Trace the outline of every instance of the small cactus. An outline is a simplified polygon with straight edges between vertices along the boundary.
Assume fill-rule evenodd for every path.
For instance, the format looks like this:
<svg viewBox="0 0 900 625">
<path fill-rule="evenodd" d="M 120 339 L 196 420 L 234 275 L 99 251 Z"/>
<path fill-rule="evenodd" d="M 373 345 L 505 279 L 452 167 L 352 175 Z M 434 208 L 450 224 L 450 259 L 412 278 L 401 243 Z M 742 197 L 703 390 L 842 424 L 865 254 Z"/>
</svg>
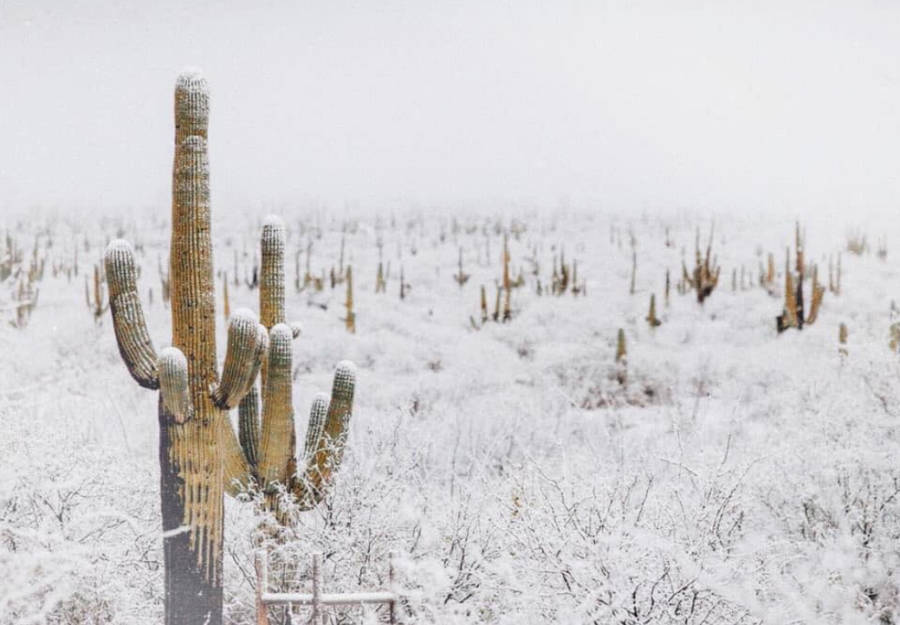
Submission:
<svg viewBox="0 0 900 625">
<path fill-rule="evenodd" d="M 94 318 L 95 322 L 99 323 L 102 319 L 109 307 L 109 302 L 104 285 L 104 277 L 100 265 L 95 265 L 93 273 L 93 287 L 91 292 L 87 279 L 85 275 L 85 294 L 88 307 Z"/>
<path fill-rule="evenodd" d="M 346 270 L 346 296 L 345 303 L 346 313 L 345 324 L 346 328 L 349 333 L 355 333 L 356 328 L 355 323 L 356 318 L 354 308 L 352 270 L 352 266 L 348 266 Z"/>
<path fill-rule="evenodd" d="M 227 272 L 222 273 L 223 297 L 223 315 L 227 323 L 229 319 L 231 314 L 229 297 Z"/>
<path fill-rule="evenodd" d="M 637 254 L 636 249 L 632 249 L 632 266 L 630 282 L 629 289 L 629 294 L 634 295 L 636 288 L 636 281 L 637 259 Z"/>
<path fill-rule="evenodd" d="M 710 296 L 717 286 L 721 268 L 711 256 L 714 229 L 711 228 L 705 255 L 701 255 L 700 244 L 700 232 L 698 227 L 695 240 L 695 265 L 693 271 L 689 274 L 683 261 L 682 268 L 683 280 L 687 288 L 694 289 L 698 303 L 702 304 L 706 298 Z"/>
<path fill-rule="evenodd" d="M 405 281 L 404 270 L 401 264 L 400 273 L 400 287 L 399 296 L 401 301 L 405 299 L 409 289 L 410 285 Z"/>
<path fill-rule="evenodd" d="M 826 288 L 818 282 L 818 269 L 816 265 L 811 266 L 811 290 L 809 311 L 806 310 L 803 285 L 804 279 L 810 268 L 803 260 L 803 243 L 800 233 L 799 225 L 796 225 L 796 246 L 797 253 L 794 265 L 796 274 L 791 270 L 790 249 L 786 249 L 785 268 L 785 287 L 784 294 L 785 300 L 782 314 L 776 317 L 776 329 L 779 334 L 792 327 L 802 330 L 804 326 L 813 324 L 817 320 Z"/>
<path fill-rule="evenodd" d="M 670 296 L 670 272 L 668 268 L 666 270 L 665 277 L 664 300 L 665 307 L 668 308 L 669 304 Z"/>
<path fill-rule="evenodd" d="M 486 291 L 485 286 L 481 284 L 480 294 L 480 298 L 481 320 L 482 324 L 488 321 L 488 311 Z"/>
<path fill-rule="evenodd" d="M 169 304 L 171 293 L 171 288 L 170 275 L 168 265 L 164 271 L 161 259 L 158 256 L 158 270 L 161 286 L 162 299 L 165 304 Z"/>
<path fill-rule="evenodd" d="M 841 255 L 839 252 L 837 256 L 836 274 L 834 273 L 831 259 L 829 256 L 829 291 L 839 297 L 841 290 Z"/>
<path fill-rule="evenodd" d="M 382 292 L 386 292 L 386 286 L 387 286 L 384 274 L 383 266 L 383 262 L 379 260 L 376 277 L 375 292 L 377 293 Z"/>
<path fill-rule="evenodd" d="M 646 319 L 651 328 L 658 327 L 662 322 L 657 318 L 656 313 L 656 309 L 655 294 L 651 294 L 650 298 L 649 311 Z"/>
<path fill-rule="evenodd" d="M 620 385 L 625 385 L 627 381 L 627 352 L 626 339 L 624 329 L 620 328 L 617 335 L 617 339 L 615 359 L 616 369 L 616 378 Z"/>
<path fill-rule="evenodd" d="M 466 274 L 463 269 L 463 252 L 462 247 L 460 247 L 458 257 L 458 270 L 456 274 L 453 275 L 454 279 L 458 284 L 461 288 L 469 279 L 471 274 Z M 380 269 L 380 263 L 379 266 Z"/>
</svg>

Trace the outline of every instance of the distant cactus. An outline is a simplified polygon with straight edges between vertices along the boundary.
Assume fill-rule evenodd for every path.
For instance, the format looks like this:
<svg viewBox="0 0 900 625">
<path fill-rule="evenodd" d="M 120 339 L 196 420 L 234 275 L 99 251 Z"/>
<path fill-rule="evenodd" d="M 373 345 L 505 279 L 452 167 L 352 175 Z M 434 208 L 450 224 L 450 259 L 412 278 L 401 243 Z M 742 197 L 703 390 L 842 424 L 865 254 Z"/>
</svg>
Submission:
<svg viewBox="0 0 900 625">
<path fill-rule="evenodd" d="M 794 265 L 796 273 L 791 270 L 790 255 L 790 248 L 786 249 L 785 268 L 785 287 L 784 294 L 785 300 L 782 314 L 776 317 L 776 329 L 779 334 L 792 327 L 801 330 L 806 326 L 816 323 L 826 288 L 818 282 L 818 269 L 816 265 L 812 265 L 811 278 L 810 305 L 807 312 L 805 302 L 803 284 L 809 269 L 804 260 L 804 249 L 799 224 L 796 228 L 796 257 Z"/>
<path fill-rule="evenodd" d="M 110 307 L 119 350 L 131 374 L 141 387 L 161 390 L 159 403 L 161 490 L 164 542 L 167 625 L 221 624 L 222 616 L 223 493 L 235 494 L 258 477 L 263 488 L 271 488 L 276 481 L 288 486 L 305 508 L 319 501 L 339 460 L 352 406 L 355 369 L 347 362 L 338 366 L 331 402 L 314 457 L 300 476 L 293 475 L 293 421 L 291 394 L 291 329 L 277 318 L 277 297 L 264 310 L 266 321 L 274 324 L 269 333 L 250 310 L 236 311 L 230 320 L 225 364 L 220 378 L 217 369 L 207 146 L 208 98 L 206 80 L 194 72 L 180 75 L 175 88 L 175 153 L 173 175 L 172 232 L 170 253 L 172 297 L 173 345 L 157 354 L 150 339 L 137 290 L 134 255 L 131 246 L 121 239 L 110 242 L 105 255 Z M 264 385 L 263 439 L 251 425 L 243 426 L 239 437 L 234 434 L 226 410 L 254 399 L 257 373 L 263 361 L 267 362 L 269 383 Z M 251 420 L 251 408 L 241 413 L 241 423 Z"/>
<path fill-rule="evenodd" d="M 839 252 L 837 256 L 836 275 L 834 272 L 834 267 L 832 263 L 831 257 L 829 257 L 829 285 L 828 287 L 829 291 L 835 295 L 839 296 L 841 291 L 841 277 L 842 272 L 841 267 L 841 255 Z"/>
<path fill-rule="evenodd" d="M 345 324 L 346 328 L 349 333 L 355 333 L 356 328 L 355 323 L 356 317 L 354 309 L 353 290 L 352 267 L 348 266 L 346 270 L 346 298 L 345 303 L 346 313 Z"/>
<path fill-rule="evenodd" d="M 615 359 L 616 367 L 616 377 L 619 384 L 624 385 L 627 381 L 627 349 L 624 329 L 620 328 L 617 334 L 617 339 Z"/>
<path fill-rule="evenodd" d="M 867 252 L 869 247 L 866 235 L 858 230 L 852 232 L 847 235 L 847 243 L 846 247 L 849 252 L 858 256 L 860 256 Z"/>
<path fill-rule="evenodd" d="M 162 262 L 160 258 L 158 258 L 158 271 L 160 279 L 162 299 L 163 303 L 169 303 L 170 299 L 171 291 L 170 272 L 167 266 L 164 271 Z"/>
<path fill-rule="evenodd" d="M 228 287 L 228 281 L 227 272 L 223 272 L 222 276 L 223 294 L 223 314 L 226 321 L 227 322 L 231 316 L 229 294 Z"/>
<path fill-rule="evenodd" d="M 410 288 L 410 286 L 405 280 L 404 270 L 401 264 L 400 273 L 400 287 L 399 296 L 401 301 L 405 299 L 408 292 Z"/>
<path fill-rule="evenodd" d="M 461 287 L 470 279 L 470 274 L 465 273 L 463 269 L 463 252 L 462 247 L 459 247 L 458 262 L 458 270 L 456 274 L 453 275 L 454 279 L 458 284 Z"/>
<path fill-rule="evenodd" d="M 806 321 L 807 324 L 811 324 L 815 323 L 825 292 L 825 287 L 818 282 L 818 266 L 813 264 L 812 277 L 812 286 L 810 308 Z"/>
<path fill-rule="evenodd" d="M 481 285 L 480 292 L 480 299 L 481 321 L 483 325 L 488 319 L 488 312 L 486 290 L 484 286 L 485 285 Z"/>
<path fill-rule="evenodd" d="M 109 307 L 109 303 L 104 286 L 104 276 L 100 265 L 94 265 L 92 291 L 86 275 L 85 278 L 85 291 L 86 303 L 94 318 L 95 322 L 99 323 Z"/>
<path fill-rule="evenodd" d="M 629 294 L 635 294 L 636 286 L 636 280 L 637 258 L 637 253 L 636 249 L 632 249 L 632 266 L 629 289 Z"/>
<path fill-rule="evenodd" d="M 665 275 L 664 300 L 665 307 L 668 308 L 669 304 L 670 296 L 670 272 L 667 267 Z"/>
<path fill-rule="evenodd" d="M 702 304 L 706 298 L 710 296 L 717 286 L 721 268 L 711 256 L 714 230 L 711 228 L 705 255 L 701 255 L 700 244 L 700 232 L 698 227 L 695 242 L 695 265 L 692 272 L 688 273 L 686 266 L 682 263 L 683 280 L 687 287 L 695 291 L 698 302 Z"/>
<path fill-rule="evenodd" d="M 35 284 L 28 280 L 26 276 L 22 276 L 19 280 L 17 288 L 14 293 L 14 298 L 15 319 L 10 321 L 11 325 L 16 328 L 22 329 L 27 326 L 38 301 L 39 289 Z"/>
<path fill-rule="evenodd" d="M 383 266 L 383 262 L 379 261 L 377 270 L 376 279 L 375 292 L 377 293 L 386 291 L 386 282 L 384 274 Z"/>
<path fill-rule="evenodd" d="M 646 320 L 652 329 L 653 328 L 658 327 L 662 323 L 656 315 L 656 307 L 655 294 L 651 294 L 648 314 Z"/>
</svg>

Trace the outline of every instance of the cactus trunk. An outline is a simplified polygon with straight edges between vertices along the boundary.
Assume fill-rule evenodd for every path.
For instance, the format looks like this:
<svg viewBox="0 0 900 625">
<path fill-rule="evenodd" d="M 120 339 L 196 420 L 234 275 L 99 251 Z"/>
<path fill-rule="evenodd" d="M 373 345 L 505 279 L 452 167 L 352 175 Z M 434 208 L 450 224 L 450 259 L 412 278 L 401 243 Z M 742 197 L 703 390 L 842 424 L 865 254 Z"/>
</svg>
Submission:
<svg viewBox="0 0 900 625">
<path fill-rule="evenodd" d="M 179 424 L 160 401 L 160 451 L 163 518 L 167 580 L 166 622 L 173 625 L 183 623 L 220 623 L 222 618 L 223 462 L 219 440 L 220 424 L 226 414 L 214 405 L 209 392 L 210 386 L 217 382 L 212 257 L 210 227 L 209 182 L 206 136 L 208 96 L 205 80 L 195 75 L 182 75 L 175 93 L 176 143 L 173 173 L 172 229 L 170 260 L 172 326 L 172 345 L 182 351 L 187 361 L 188 389 L 194 412 L 193 418 Z"/>
<path fill-rule="evenodd" d="M 207 495 L 207 502 L 211 509 L 218 512 L 218 536 L 205 543 L 218 551 L 210 552 L 218 576 L 214 579 L 209 578 L 203 566 L 198 566 L 198 558 L 203 554 L 185 521 L 186 506 L 184 496 L 186 484 L 192 491 L 201 492 L 203 487 L 198 480 L 186 481 L 184 471 L 172 460 L 178 457 L 183 447 L 183 437 L 179 437 L 176 429 L 186 426 L 174 426 L 173 420 L 160 399 L 159 408 L 160 441 L 159 446 L 162 522 L 164 537 L 165 589 L 165 625 L 194 625 L 198 623 L 217 625 L 222 624 L 223 597 L 221 580 L 222 546 L 221 539 L 222 497 L 220 493 L 217 501 Z"/>
</svg>

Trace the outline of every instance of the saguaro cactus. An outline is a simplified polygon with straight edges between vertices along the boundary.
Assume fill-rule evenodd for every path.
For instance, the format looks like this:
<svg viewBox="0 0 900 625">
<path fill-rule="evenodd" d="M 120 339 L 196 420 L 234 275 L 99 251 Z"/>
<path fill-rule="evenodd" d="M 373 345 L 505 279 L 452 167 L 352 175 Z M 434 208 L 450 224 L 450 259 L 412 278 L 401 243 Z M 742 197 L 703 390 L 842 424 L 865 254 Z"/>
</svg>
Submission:
<svg viewBox="0 0 900 625">
<path fill-rule="evenodd" d="M 229 440 L 226 462 L 226 493 L 235 494 L 254 481 L 272 496 L 281 487 L 294 495 L 301 509 L 309 509 L 322 499 L 333 472 L 339 467 L 351 411 L 355 384 L 355 366 L 347 360 L 338 364 L 330 402 L 325 394 L 316 397 L 310 414 L 305 447 L 301 457 L 297 457 L 292 403 L 292 355 L 291 340 L 300 334 L 299 324 L 286 325 L 284 264 L 285 234 L 284 225 L 279 218 L 270 215 L 264 225 L 261 238 L 260 305 L 262 326 L 269 328 L 268 355 L 262 366 L 261 394 L 252 380 L 249 392 L 239 403 L 239 434 L 237 444 L 232 436 Z M 297 475 L 297 466 L 304 465 L 301 473 Z"/>
<path fill-rule="evenodd" d="M 236 493 L 256 477 L 257 455 L 265 458 L 271 440 L 293 439 L 290 386 L 291 328 L 276 322 L 269 333 L 250 310 L 238 310 L 230 319 L 223 375 L 218 376 L 215 339 L 215 300 L 210 229 L 209 176 L 207 153 L 208 92 L 206 80 L 190 71 L 178 77 L 175 92 L 175 135 L 170 266 L 173 344 L 158 354 L 150 341 L 137 289 L 134 256 L 130 244 L 118 239 L 109 244 L 105 257 L 110 306 L 118 347 L 131 375 L 142 387 L 160 390 L 159 411 L 162 521 L 164 533 L 166 624 L 173 625 L 220 624 L 222 620 L 223 493 Z M 352 407 L 354 372 L 351 363 L 338 366 L 333 397 L 321 429 L 323 398 L 316 399 L 316 461 L 299 482 L 310 485 L 301 490 L 303 502 L 311 505 L 321 497 L 341 452 L 331 441 L 342 441 Z M 255 379 L 263 361 L 267 361 L 271 382 L 264 387 L 270 409 L 263 414 L 263 431 L 269 433 L 258 453 L 252 428 L 241 428 L 240 441 L 231 426 L 226 410 L 255 399 Z M 278 462 L 266 461 L 279 470 L 266 473 L 266 478 L 291 482 L 294 465 L 278 456 Z"/>
</svg>

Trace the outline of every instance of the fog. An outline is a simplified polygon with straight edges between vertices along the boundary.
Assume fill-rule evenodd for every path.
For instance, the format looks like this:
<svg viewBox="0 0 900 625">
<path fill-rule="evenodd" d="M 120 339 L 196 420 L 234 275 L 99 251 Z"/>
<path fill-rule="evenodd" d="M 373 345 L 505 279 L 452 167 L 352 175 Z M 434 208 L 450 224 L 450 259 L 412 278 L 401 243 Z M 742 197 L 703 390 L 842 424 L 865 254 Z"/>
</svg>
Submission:
<svg viewBox="0 0 900 625">
<path fill-rule="evenodd" d="M 185 66 L 201 67 L 212 88 L 210 151 L 215 209 L 229 211 L 293 205 L 377 207 L 395 203 L 441 207 L 516 204 L 650 210 L 678 207 L 718 210 L 850 211 L 894 206 L 900 191 L 900 5 L 893 2 L 427 2 L 244 2 L 240 3 L 1 1 L 0 17 L 0 211 L 51 206 L 67 212 L 168 209 L 172 145 L 172 93 L 175 76 Z"/>
</svg>

